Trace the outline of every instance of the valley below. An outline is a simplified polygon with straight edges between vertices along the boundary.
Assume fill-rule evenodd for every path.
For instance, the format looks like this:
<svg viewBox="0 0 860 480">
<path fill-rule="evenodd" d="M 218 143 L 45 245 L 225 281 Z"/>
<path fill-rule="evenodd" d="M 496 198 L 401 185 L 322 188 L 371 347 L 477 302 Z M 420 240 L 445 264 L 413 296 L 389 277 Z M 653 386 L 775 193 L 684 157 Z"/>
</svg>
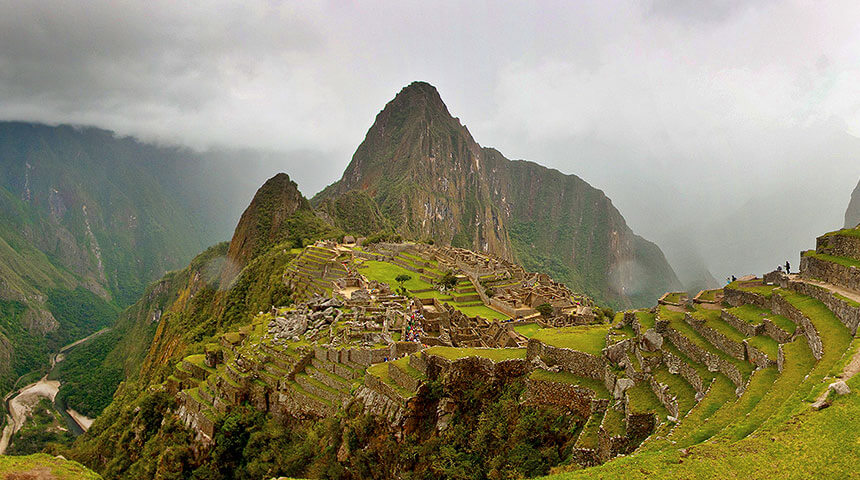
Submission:
<svg viewBox="0 0 860 480">
<path fill-rule="evenodd" d="M 61 381 L 50 378 L 58 364 L 64 360 L 66 352 L 84 343 L 109 331 L 108 327 L 65 346 L 51 356 L 51 370 L 38 381 L 25 386 L 6 395 L 3 400 L 6 405 L 7 414 L 5 423 L 0 440 L 0 455 L 5 454 L 15 435 L 23 428 L 41 399 L 46 399 L 52 404 L 54 409 L 65 421 L 65 428 L 75 436 L 79 435 L 89 429 L 94 420 L 68 407 L 56 398 L 61 386 Z"/>
</svg>

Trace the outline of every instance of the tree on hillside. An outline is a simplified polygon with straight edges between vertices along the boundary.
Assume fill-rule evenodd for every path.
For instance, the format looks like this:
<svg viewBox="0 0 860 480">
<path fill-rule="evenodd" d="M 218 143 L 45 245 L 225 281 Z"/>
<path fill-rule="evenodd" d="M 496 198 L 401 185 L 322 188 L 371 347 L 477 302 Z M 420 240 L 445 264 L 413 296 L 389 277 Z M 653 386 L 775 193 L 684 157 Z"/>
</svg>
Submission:
<svg viewBox="0 0 860 480">
<path fill-rule="evenodd" d="M 544 303 L 537 306 L 536 309 L 542 316 L 547 318 L 551 316 L 554 310 L 552 306 L 548 303 Z"/>
<path fill-rule="evenodd" d="M 405 289 L 404 284 L 407 281 L 411 280 L 412 278 L 410 275 L 406 274 L 401 274 L 397 276 L 396 275 L 395 281 L 397 281 L 400 285 L 401 289 Z"/>
<path fill-rule="evenodd" d="M 453 272 L 449 270 L 442 277 L 438 283 L 448 289 L 452 288 L 456 285 L 458 280 L 456 276 Z"/>
</svg>

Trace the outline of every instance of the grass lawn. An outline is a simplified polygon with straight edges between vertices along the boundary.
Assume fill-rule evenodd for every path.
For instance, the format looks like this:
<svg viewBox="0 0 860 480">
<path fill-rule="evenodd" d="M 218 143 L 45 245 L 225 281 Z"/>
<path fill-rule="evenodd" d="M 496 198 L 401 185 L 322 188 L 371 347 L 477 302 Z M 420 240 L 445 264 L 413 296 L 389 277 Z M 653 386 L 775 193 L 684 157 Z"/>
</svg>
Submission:
<svg viewBox="0 0 860 480">
<path fill-rule="evenodd" d="M 490 320 L 494 319 L 502 321 L 511 318 L 506 315 L 483 305 L 471 306 L 460 306 L 453 302 L 447 302 L 452 306 L 466 315 L 470 317 L 479 316 Z"/>
<path fill-rule="evenodd" d="M 804 252 L 804 256 L 816 258 L 825 261 L 838 264 L 847 267 L 856 267 L 860 268 L 860 261 L 852 258 L 835 256 L 824 254 L 815 253 L 814 251 L 807 251 L 809 252 Z"/>
<path fill-rule="evenodd" d="M 516 332 L 530 339 L 537 331 L 542 328 L 536 323 L 528 323 L 530 324 L 518 325 L 513 328 Z"/>
<path fill-rule="evenodd" d="M 665 301 L 667 302 L 679 304 L 682 296 L 684 294 L 680 292 L 673 292 L 666 296 L 664 300 Z"/>
<path fill-rule="evenodd" d="M 522 348 L 500 348 L 496 349 L 480 348 L 462 348 L 438 346 L 434 346 L 423 351 L 428 354 L 437 355 L 450 360 L 455 360 L 474 356 L 487 358 L 496 362 L 514 359 L 526 359 L 526 349 Z"/>
<path fill-rule="evenodd" d="M 580 377 L 568 372 L 552 372 L 545 370 L 537 369 L 530 374 L 529 378 L 533 380 L 568 384 L 587 388 L 593 391 L 597 397 L 606 399 L 610 398 L 610 394 L 606 388 L 604 382 L 588 378 Z"/>
<path fill-rule="evenodd" d="M 664 420 L 667 414 L 665 408 L 659 400 L 654 394 L 647 382 L 642 382 L 627 390 L 628 404 L 629 410 L 633 413 L 644 413 L 653 412 L 657 414 L 660 420 Z"/>
<path fill-rule="evenodd" d="M 558 328 L 548 328 L 540 329 L 531 337 L 548 345 L 563 348 L 567 348 L 597 356 L 601 355 L 603 349 L 606 345 L 606 335 L 609 325 L 588 325 L 581 326 Z"/>
<path fill-rule="evenodd" d="M 764 285 L 759 281 L 749 281 L 745 282 L 737 281 L 728 285 L 727 288 L 745 291 L 762 295 L 768 298 L 773 294 L 773 291 L 780 287 L 773 285 Z"/>
<path fill-rule="evenodd" d="M 31 479 L 50 478 L 58 480 L 92 480 L 101 479 L 102 477 L 76 462 L 62 459 L 42 453 L 25 456 L 0 456 L 0 477 L 14 479 Z"/>
<path fill-rule="evenodd" d="M 394 279 L 401 274 L 408 275 L 412 278 L 402 284 L 409 290 L 420 290 L 433 288 L 433 285 L 419 279 L 419 274 L 408 270 L 392 263 L 368 260 L 363 262 L 359 268 L 360 273 L 369 279 L 385 283 L 394 288 L 398 288 L 400 284 Z"/>
<path fill-rule="evenodd" d="M 668 385 L 671 392 L 678 399 L 679 415 L 682 419 L 695 405 L 695 391 L 685 379 L 679 375 L 670 373 L 667 368 L 663 367 L 654 371 L 654 378 L 659 382 Z"/>
<path fill-rule="evenodd" d="M 710 290 L 704 291 L 700 297 L 699 296 L 700 300 L 711 302 L 715 301 L 717 293 L 723 291 L 720 289 L 713 289 L 715 290 Z"/>
<path fill-rule="evenodd" d="M 669 327 L 677 331 L 681 334 L 689 339 L 693 344 L 710 353 L 718 356 L 737 367 L 744 378 L 748 377 L 753 370 L 753 366 L 748 362 L 739 360 L 718 349 L 702 336 L 683 320 L 682 313 L 680 317 L 674 314 L 671 318 Z M 668 312 L 673 314 L 678 312 Z"/>
<path fill-rule="evenodd" d="M 692 479 L 725 478 L 763 479 L 788 478 L 794 479 L 815 478 L 851 478 L 856 476 L 857 468 L 856 464 L 858 444 L 849 432 L 860 431 L 860 402 L 855 394 L 837 398 L 832 407 L 819 411 L 807 409 L 793 417 L 791 422 L 782 422 L 755 435 L 748 436 L 737 442 L 707 442 L 692 448 L 687 456 L 681 459 L 680 444 L 658 451 L 646 451 L 618 458 L 601 466 L 545 477 L 552 480 L 585 479 L 591 480 L 630 479 L 652 480 L 686 478 Z"/>
<path fill-rule="evenodd" d="M 646 330 L 654 327 L 656 322 L 656 315 L 652 313 L 645 311 L 636 311 L 635 314 L 636 318 L 639 322 L 641 329 L 641 334 Z"/>
<path fill-rule="evenodd" d="M 397 384 L 389 377 L 389 366 L 387 362 L 383 362 L 372 366 L 366 370 L 366 374 L 372 375 L 379 378 L 383 382 L 391 387 L 402 397 L 407 399 L 413 396 L 415 392 L 411 392 Z"/>
<path fill-rule="evenodd" d="M 587 421 L 580 434 L 575 445 L 578 448 L 591 449 L 595 449 L 598 447 L 599 435 L 599 428 L 602 422 L 603 416 L 602 411 L 591 415 Z"/>
<path fill-rule="evenodd" d="M 607 434 L 611 437 L 616 436 L 622 436 L 626 434 L 626 425 L 624 415 L 624 413 L 613 408 L 608 408 L 605 413 L 602 425 Z"/>
</svg>

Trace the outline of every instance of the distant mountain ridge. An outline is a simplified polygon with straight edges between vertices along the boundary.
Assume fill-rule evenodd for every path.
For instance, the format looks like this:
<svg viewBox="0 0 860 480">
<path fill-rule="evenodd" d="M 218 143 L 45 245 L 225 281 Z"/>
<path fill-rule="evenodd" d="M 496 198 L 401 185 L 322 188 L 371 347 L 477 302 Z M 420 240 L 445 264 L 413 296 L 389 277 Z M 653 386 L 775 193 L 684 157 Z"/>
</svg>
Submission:
<svg viewBox="0 0 860 480">
<path fill-rule="evenodd" d="M 414 82 L 405 88 L 380 112 L 341 178 L 314 197 L 310 202 L 318 209 L 345 197 L 360 195 L 373 200 L 382 216 L 406 238 L 423 239 L 496 254 L 504 258 L 518 260 L 528 269 L 544 271 L 599 300 L 618 306 L 648 304 L 665 291 L 681 288 L 677 278 L 658 247 L 633 233 L 622 216 L 605 195 L 578 177 L 552 170 L 532 162 L 508 160 L 497 150 L 480 146 L 458 119 L 452 117 L 434 86 L 423 82 Z M 325 209 L 335 224 L 347 224 L 354 220 L 345 213 Z"/>
<path fill-rule="evenodd" d="M 219 240 L 223 214 L 207 206 L 218 194 L 194 179 L 203 168 L 204 156 L 182 149 L 150 145 L 100 129 L 0 121 L 0 390 L 4 393 L 18 376 L 45 367 L 51 350 L 113 322 L 119 309 L 132 303 L 144 292 L 145 286 L 168 271 L 182 266 L 208 245 Z"/>
<path fill-rule="evenodd" d="M 853 191 L 850 202 L 845 214 L 845 228 L 851 228 L 856 227 L 860 222 L 860 181 L 857 186 Z"/>
</svg>

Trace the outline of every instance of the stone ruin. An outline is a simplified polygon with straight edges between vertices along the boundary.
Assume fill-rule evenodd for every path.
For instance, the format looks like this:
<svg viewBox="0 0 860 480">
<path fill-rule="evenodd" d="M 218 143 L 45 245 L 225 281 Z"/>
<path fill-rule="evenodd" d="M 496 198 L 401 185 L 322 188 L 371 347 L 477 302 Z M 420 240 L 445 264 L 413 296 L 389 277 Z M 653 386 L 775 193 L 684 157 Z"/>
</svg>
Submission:
<svg viewBox="0 0 860 480">
<path fill-rule="evenodd" d="M 269 323 L 267 332 L 277 344 L 284 344 L 289 341 L 299 341 L 302 337 L 314 340 L 320 331 L 332 324 L 341 320 L 343 312 L 337 308 L 343 307 L 343 303 L 336 299 L 317 296 L 310 301 L 299 306 L 294 310 L 281 310 L 273 307 L 272 313 L 276 315 Z"/>
</svg>

